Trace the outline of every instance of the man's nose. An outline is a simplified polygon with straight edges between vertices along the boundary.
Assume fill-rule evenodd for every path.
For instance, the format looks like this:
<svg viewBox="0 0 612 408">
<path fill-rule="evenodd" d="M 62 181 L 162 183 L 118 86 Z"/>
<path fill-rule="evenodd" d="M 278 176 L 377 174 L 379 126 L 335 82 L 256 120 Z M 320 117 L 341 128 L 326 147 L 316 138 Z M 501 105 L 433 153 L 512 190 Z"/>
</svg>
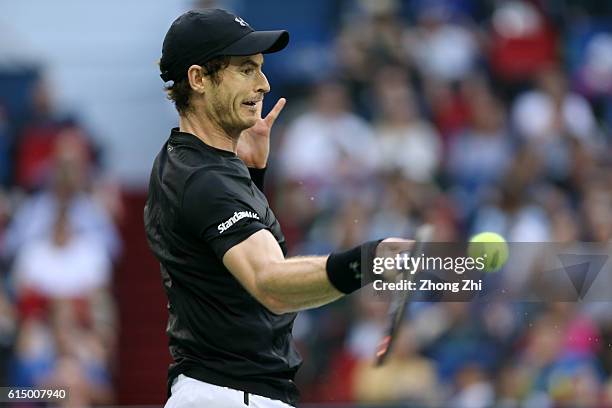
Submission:
<svg viewBox="0 0 612 408">
<path fill-rule="evenodd" d="M 259 80 L 257 92 L 263 93 L 267 93 L 270 92 L 270 85 L 267 79 L 267 78 L 263 72 L 261 72 L 260 75 L 260 80 Z"/>
</svg>

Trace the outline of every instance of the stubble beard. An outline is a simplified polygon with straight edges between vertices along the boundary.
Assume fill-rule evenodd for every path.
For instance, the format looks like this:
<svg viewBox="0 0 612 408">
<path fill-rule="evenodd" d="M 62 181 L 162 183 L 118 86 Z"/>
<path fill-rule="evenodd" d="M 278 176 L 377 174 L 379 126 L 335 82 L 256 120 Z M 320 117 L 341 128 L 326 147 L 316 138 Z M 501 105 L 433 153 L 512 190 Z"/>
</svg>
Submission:
<svg viewBox="0 0 612 408">
<path fill-rule="evenodd" d="M 253 119 L 253 124 L 249 124 L 241 117 L 240 113 L 235 111 L 231 103 L 224 103 L 216 99 L 214 103 L 212 103 L 211 118 L 215 118 L 214 122 L 216 122 L 218 127 L 226 133 L 229 138 L 235 142 L 237 142 L 242 132 L 255 124 Z"/>
</svg>

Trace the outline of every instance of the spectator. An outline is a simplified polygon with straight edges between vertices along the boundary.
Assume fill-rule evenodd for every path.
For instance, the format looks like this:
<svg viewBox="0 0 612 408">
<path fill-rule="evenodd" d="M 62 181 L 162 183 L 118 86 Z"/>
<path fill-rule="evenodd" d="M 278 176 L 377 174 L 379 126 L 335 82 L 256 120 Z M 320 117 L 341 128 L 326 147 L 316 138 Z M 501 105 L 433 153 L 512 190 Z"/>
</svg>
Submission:
<svg viewBox="0 0 612 408">
<path fill-rule="evenodd" d="M 513 148 L 509 133 L 507 129 L 504 109 L 501 103 L 491 92 L 487 85 L 480 81 L 475 81 L 466 85 L 469 104 L 470 118 L 469 124 L 464 130 L 454 137 L 449 148 L 447 166 L 447 177 L 452 187 L 451 191 L 464 218 L 469 217 L 476 208 L 492 194 L 492 189 L 505 176 L 512 162 Z"/>
<path fill-rule="evenodd" d="M 402 402 L 417 406 L 438 406 L 444 391 L 438 383 L 434 362 L 424 357 L 419 354 L 412 330 L 407 326 L 402 326 L 400 334 L 397 338 L 395 348 L 383 367 L 375 367 L 371 358 L 362 359 L 355 369 L 354 378 L 354 389 L 356 400 L 363 403 Z"/>
<path fill-rule="evenodd" d="M 11 384 L 41 388 L 61 388 L 69 390 L 68 397 L 60 406 L 79 407 L 111 403 L 113 399 L 108 368 L 109 364 L 108 350 L 100 337 L 81 323 L 73 303 L 66 299 L 54 299 L 50 304 L 47 315 L 44 319 L 36 318 L 25 318 L 18 342 L 15 371 L 20 376 L 12 379 Z"/>
<path fill-rule="evenodd" d="M 14 257 L 26 243 L 41 238 L 51 229 L 60 208 L 65 208 L 72 227 L 76 233 L 87 235 L 89 239 L 97 241 L 107 251 L 107 255 L 114 259 L 118 256 L 120 249 L 118 234 L 114 225 L 106 212 L 92 197 L 86 189 L 87 177 L 87 167 L 86 148 L 75 139 L 72 134 L 68 133 L 59 138 L 56 143 L 54 158 L 53 179 L 50 189 L 42 191 L 26 199 L 15 215 L 6 233 L 5 254 L 10 258 Z"/>
<path fill-rule="evenodd" d="M 491 23 L 489 57 L 493 75 L 511 88 L 532 78 L 534 72 L 537 72 L 557 61 L 557 34 L 545 16 L 540 13 L 532 2 L 521 0 L 499 2 L 491 17 Z"/>
<path fill-rule="evenodd" d="M 372 301 L 376 294 L 373 290 L 367 289 L 358 294 L 354 302 L 354 307 L 356 311 L 356 318 L 352 325 L 347 337 L 346 349 L 351 355 L 360 360 L 370 360 L 373 356 L 378 344 L 384 335 L 385 325 L 385 318 L 387 310 L 387 305 L 384 298 L 376 298 Z"/>
<path fill-rule="evenodd" d="M 347 85 L 348 90 L 357 112 L 369 118 L 374 110 L 367 92 L 373 78 L 379 66 L 390 65 L 395 65 L 405 68 L 410 66 L 409 57 L 403 52 L 402 41 L 402 34 L 405 26 L 397 14 L 400 4 L 397 0 L 361 0 L 350 5 L 357 9 L 354 13 L 346 12 L 350 17 L 344 25 L 336 40 L 336 56 L 339 74 Z"/>
<path fill-rule="evenodd" d="M 408 79 L 400 67 L 387 67 L 379 71 L 376 77 L 375 87 L 377 91 L 376 105 L 379 109 L 375 128 L 381 151 L 380 167 L 387 171 L 399 170 L 406 178 L 419 182 L 431 182 L 436 174 L 441 158 L 441 145 L 438 134 L 431 124 L 421 117 L 413 92 L 408 86 Z"/>
<path fill-rule="evenodd" d="M 520 95 L 513 104 L 513 120 L 515 128 L 526 143 L 531 144 L 545 164 L 545 173 L 554 180 L 564 180 L 568 175 L 570 159 L 569 142 L 573 140 L 590 148 L 596 147 L 599 143 L 595 120 L 591 107 L 585 98 L 569 91 L 565 75 L 557 66 L 543 71 L 539 74 L 537 88 Z"/>
<path fill-rule="evenodd" d="M 383 187 L 380 191 L 380 199 L 377 208 L 378 210 L 372 214 L 369 229 L 369 236 L 374 239 L 381 236 L 411 236 L 416 227 L 417 220 L 414 214 L 420 210 L 415 196 L 417 195 L 420 190 L 417 184 L 405 179 L 402 174 L 389 174 L 383 181 Z"/>
<path fill-rule="evenodd" d="M 549 67 L 538 74 L 536 88 L 519 96 L 513 105 L 513 120 L 519 134 L 527 140 L 541 143 L 554 140 L 564 136 L 574 137 L 584 143 L 593 142 L 596 136 L 595 119 L 588 101 L 583 97 L 570 91 L 567 82 L 565 75 L 558 67 Z"/>
<path fill-rule="evenodd" d="M 350 111 L 346 90 L 340 83 L 327 81 L 318 85 L 309 109 L 293 121 L 288 130 L 280 153 L 281 159 L 282 175 L 285 180 L 298 180 L 313 188 L 313 191 L 327 191 L 333 194 L 333 189 L 340 185 L 347 187 L 354 186 L 370 178 L 375 171 L 379 161 L 378 148 L 371 127 L 362 119 Z"/>
<path fill-rule="evenodd" d="M 488 205 L 484 203 L 478 207 L 471 225 L 470 234 L 480 231 L 495 231 L 506 237 L 509 242 L 547 242 L 550 238 L 550 221 L 547 213 L 539 204 L 529 197 L 528 191 L 537 190 L 539 186 L 530 186 L 520 177 L 531 172 L 531 158 L 523 156 L 531 153 L 521 153 L 512 165 L 511 169 L 501 183 L 501 191 L 492 198 Z"/>
<path fill-rule="evenodd" d="M 585 241 L 608 242 L 612 239 L 612 213 L 609 208 L 612 208 L 612 189 L 610 181 L 610 173 L 606 174 L 602 174 L 593 178 L 586 184 L 580 205 L 580 212 L 584 221 L 584 237 Z"/>
<path fill-rule="evenodd" d="M 56 141 L 63 132 L 70 131 L 74 137 L 77 137 L 84 147 L 89 150 L 86 154 L 93 155 L 93 149 L 83 132 L 70 118 L 60 114 L 56 111 L 47 82 L 40 80 L 33 89 L 32 104 L 32 111 L 30 115 L 20 127 L 16 140 L 15 155 L 15 183 L 28 191 L 41 188 L 47 183 L 53 164 Z"/>
<path fill-rule="evenodd" d="M 584 46 L 582 63 L 579 68 L 578 77 L 580 84 L 588 96 L 612 96 L 612 59 L 610 55 L 612 54 L 612 33 L 608 32 L 595 32 Z"/>
<path fill-rule="evenodd" d="M 14 277 L 18 290 L 18 296 L 32 291 L 47 298 L 89 296 L 96 291 L 108 287 L 110 283 L 111 262 L 104 248 L 96 241 L 92 241 L 90 237 L 73 232 L 65 209 L 60 209 L 50 236 L 33 240 L 21 247 L 17 255 L 14 267 Z"/>
<path fill-rule="evenodd" d="M 444 82 L 460 81 L 473 72 L 480 54 L 479 44 L 474 32 L 466 25 L 453 21 L 449 6 L 441 2 L 433 2 L 423 6 L 417 17 L 417 21 L 414 28 L 406 31 L 404 37 L 404 48 L 413 60 L 423 78 Z"/>
<path fill-rule="evenodd" d="M 488 375 L 478 364 L 467 364 L 457 373 L 456 378 L 457 393 L 449 400 L 449 406 L 457 408 L 484 408 L 489 407 L 494 403 L 495 399 L 494 390 Z"/>
</svg>

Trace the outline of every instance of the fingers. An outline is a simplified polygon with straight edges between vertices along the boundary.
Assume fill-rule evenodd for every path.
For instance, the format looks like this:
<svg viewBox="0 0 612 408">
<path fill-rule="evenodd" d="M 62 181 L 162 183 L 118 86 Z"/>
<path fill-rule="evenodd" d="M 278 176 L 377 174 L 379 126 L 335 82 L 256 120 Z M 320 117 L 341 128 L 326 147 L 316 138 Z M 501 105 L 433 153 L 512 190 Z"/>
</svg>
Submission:
<svg viewBox="0 0 612 408">
<path fill-rule="evenodd" d="M 376 250 L 376 255 L 380 257 L 394 257 L 396 254 L 404 252 L 410 252 L 414 245 L 414 241 L 400 238 L 387 238 L 381 242 L 378 246 Z"/>
<path fill-rule="evenodd" d="M 284 107 L 286 103 L 286 99 L 284 98 L 280 98 L 272 109 L 269 113 L 264 119 L 268 126 L 271 127 L 274 123 L 277 118 Z"/>
<path fill-rule="evenodd" d="M 410 240 L 402 238 L 394 237 L 390 237 L 383 240 L 382 243 L 396 243 L 411 242 Z"/>
<path fill-rule="evenodd" d="M 404 256 L 401 254 L 408 254 L 409 257 L 416 241 L 393 237 L 383 240 L 377 247 L 375 257 L 395 259 L 397 255 Z M 393 267 L 389 269 L 389 267 L 385 266 L 385 271 L 382 276 L 384 280 L 391 282 L 401 277 L 400 271 L 394 262 Z"/>
</svg>

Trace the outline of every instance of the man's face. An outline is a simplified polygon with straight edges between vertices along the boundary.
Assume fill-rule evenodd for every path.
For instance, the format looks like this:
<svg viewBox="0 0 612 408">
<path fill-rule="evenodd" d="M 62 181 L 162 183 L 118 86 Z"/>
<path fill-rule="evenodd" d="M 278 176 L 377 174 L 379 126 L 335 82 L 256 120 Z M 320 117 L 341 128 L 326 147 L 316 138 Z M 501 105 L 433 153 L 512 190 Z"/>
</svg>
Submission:
<svg viewBox="0 0 612 408">
<path fill-rule="evenodd" d="M 262 71 L 263 55 L 258 53 L 257 55 L 232 57 L 228 66 L 220 72 L 220 83 L 216 84 L 210 80 L 204 95 L 204 110 L 209 119 L 225 130 L 229 134 L 238 134 L 243 130 L 253 126 L 261 116 L 262 105 L 264 94 L 270 91 L 270 85 Z"/>
</svg>

